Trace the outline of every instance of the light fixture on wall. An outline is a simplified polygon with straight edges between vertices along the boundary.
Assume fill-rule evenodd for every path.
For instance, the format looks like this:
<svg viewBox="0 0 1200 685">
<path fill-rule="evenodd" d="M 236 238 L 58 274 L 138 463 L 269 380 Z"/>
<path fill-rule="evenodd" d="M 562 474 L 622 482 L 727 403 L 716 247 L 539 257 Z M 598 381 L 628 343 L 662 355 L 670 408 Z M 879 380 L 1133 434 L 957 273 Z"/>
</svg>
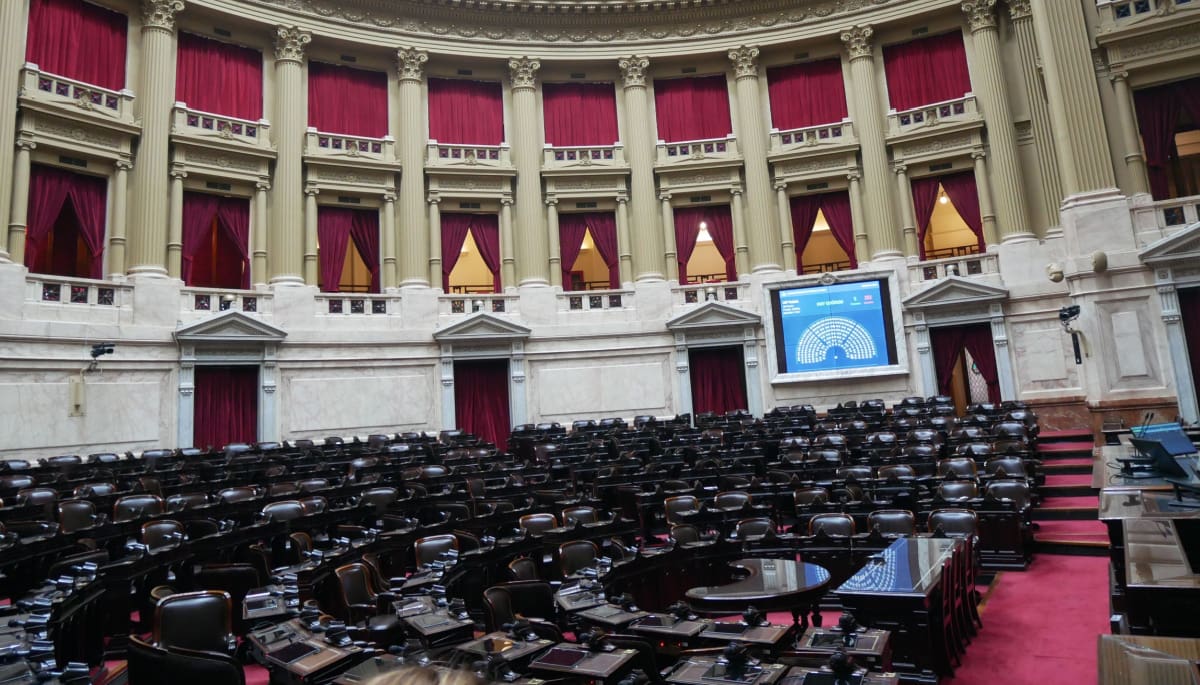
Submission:
<svg viewBox="0 0 1200 685">
<path fill-rule="evenodd" d="M 483 308 L 483 301 L 479 299 L 472 300 L 472 312 L 480 312 Z"/>
<path fill-rule="evenodd" d="M 948 196 L 943 188 L 939 185 L 939 191 L 938 202 L 943 205 L 948 204 L 949 200 Z"/>
<path fill-rule="evenodd" d="M 708 225 L 705 221 L 701 221 L 699 225 L 699 231 L 697 235 L 697 243 L 708 243 L 712 242 L 712 238 L 707 229 Z"/>
<path fill-rule="evenodd" d="M 710 286 L 705 289 L 705 301 L 717 301 L 717 290 L 714 286 Z"/>
</svg>

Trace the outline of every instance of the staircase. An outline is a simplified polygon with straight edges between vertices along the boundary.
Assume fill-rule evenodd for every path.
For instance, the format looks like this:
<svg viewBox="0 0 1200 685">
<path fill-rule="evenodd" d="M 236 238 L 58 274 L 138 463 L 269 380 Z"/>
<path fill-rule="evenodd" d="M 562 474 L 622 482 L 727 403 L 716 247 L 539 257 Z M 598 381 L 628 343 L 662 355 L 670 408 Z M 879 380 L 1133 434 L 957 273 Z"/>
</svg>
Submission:
<svg viewBox="0 0 1200 685">
<path fill-rule="evenodd" d="M 1042 470 L 1047 478 L 1040 490 L 1042 501 L 1040 506 L 1033 510 L 1035 550 L 1041 553 L 1104 556 L 1108 554 L 1108 537 L 1106 527 L 1098 521 L 1098 489 L 1092 487 L 1092 475 L 1096 450 L 1092 432 L 1085 429 L 1045 431 L 1038 436 L 1037 457 L 1042 460 Z"/>
</svg>

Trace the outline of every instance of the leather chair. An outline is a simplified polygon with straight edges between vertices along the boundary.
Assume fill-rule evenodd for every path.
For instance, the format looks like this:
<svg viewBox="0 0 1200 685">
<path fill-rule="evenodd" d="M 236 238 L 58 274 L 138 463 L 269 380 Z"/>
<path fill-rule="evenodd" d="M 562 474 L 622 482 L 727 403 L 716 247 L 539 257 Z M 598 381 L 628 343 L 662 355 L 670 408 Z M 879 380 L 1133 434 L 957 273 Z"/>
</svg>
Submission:
<svg viewBox="0 0 1200 685">
<path fill-rule="evenodd" d="M 377 513 L 381 513 L 386 510 L 389 506 L 399 500 L 399 492 L 397 488 L 388 486 L 380 486 L 371 488 L 362 492 L 360 496 L 360 505 L 374 508 Z"/>
<path fill-rule="evenodd" d="M 137 479 L 136 483 L 135 490 L 160 497 L 163 497 L 163 492 L 161 482 L 158 477 L 150 476 L 142 476 Z"/>
<path fill-rule="evenodd" d="M 323 513 L 328 509 L 328 502 L 326 498 L 322 496 L 310 496 L 299 500 L 304 515 Z"/>
<path fill-rule="evenodd" d="M 591 566 L 598 556 L 598 548 L 595 543 L 587 540 L 573 540 L 561 544 L 558 549 L 558 555 L 560 562 L 560 571 L 564 577 L 570 576 L 581 569 Z"/>
<path fill-rule="evenodd" d="M 511 608 L 515 615 L 521 616 L 532 620 L 537 619 L 557 625 L 558 610 L 554 597 L 554 590 L 550 583 L 539 581 L 513 581 L 492 586 L 502 588 L 509 594 Z"/>
<path fill-rule="evenodd" d="M 856 465 L 852 466 L 847 466 L 839 467 L 836 472 L 837 477 L 841 479 L 868 480 L 872 479 L 873 475 L 873 470 L 871 466 L 861 465 Z"/>
<path fill-rule="evenodd" d="M 57 509 L 59 523 L 62 533 L 69 533 L 94 526 L 98 521 L 94 504 L 86 499 L 69 499 L 59 502 Z"/>
<path fill-rule="evenodd" d="M 991 476 L 999 478 L 1027 478 L 1024 460 L 1019 457 L 1005 456 L 988 459 L 985 465 L 985 473 Z"/>
<path fill-rule="evenodd" d="M 548 513 L 535 513 L 521 516 L 519 520 L 520 529 L 525 533 L 532 535 L 539 535 L 543 534 L 548 530 L 559 527 L 558 521 L 554 514 Z"/>
<path fill-rule="evenodd" d="M 828 503 L 830 499 L 830 492 L 826 488 L 820 487 L 806 487 L 794 490 L 793 495 L 793 499 L 796 507 L 804 507 L 808 506 Z"/>
<path fill-rule="evenodd" d="M 356 562 L 339 567 L 335 572 L 339 582 L 341 603 L 345 612 L 345 618 L 349 624 L 360 626 L 365 629 L 369 639 L 377 645 L 384 647 L 404 641 L 403 632 L 400 621 L 391 608 L 394 596 L 389 593 L 377 593 L 373 587 L 371 570 L 363 562 Z"/>
<path fill-rule="evenodd" d="M 951 502 L 963 501 L 977 498 L 979 496 L 978 487 L 974 481 L 966 480 L 945 480 L 939 484 L 937 492 L 938 497 L 944 501 Z"/>
<path fill-rule="evenodd" d="M 18 491 L 16 501 L 20 504 L 43 507 L 45 511 L 44 518 L 49 519 L 54 517 L 58 501 L 58 492 L 52 488 L 46 487 L 30 487 Z"/>
<path fill-rule="evenodd" d="M 230 596 L 231 624 L 234 634 L 241 635 L 250 627 L 242 617 L 244 600 L 247 594 L 260 586 L 258 572 L 252 565 L 244 563 L 233 563 L 231 564 L 206 564 L 195 572 L 194 580 L 196 587 L 207 590 L 222 591 Z"/>
<path fill-rule="evenodd" d="M 451 550 L 457 551 L 459 547 L 459 540 L 453 534 L 443 534 L 424 537 L 415 541 L 413 545 L 415 560 L 418 567 L 426 566 L 436 560 L 443 554 Z"/>
<path fill-rule="evenodd" d="M 162 514 L 166 509 L 162 498 L 152 494 L 135 494 L 120 497 L 114 502 L 113 517 L 114 522 L 127 521 Z"/>
<path fill-rule="evenodd" d="M 243 487 L 234 487 L 223 489 L 217 493 L 218 500 L 223 503 L 235 503 L 253 500 L 258 498 L 258 493 L 255 488 L 242 486 Z"/>
<path fill-rule="evenodd" d="M 483 602 L 485 610 L 485 626 L 488 631 L 502 630 L 506 624 L 511 624 L 519 618 L 524 618 L 530 621 L 530 630 L 541 638 L 556 643 L 563 641 L 562 631 L 552 622 L 540 617 L 521 614 L 514 608 L 513 591 L 509 588 L 517 585 L 513 583 L 506 583 L 484 589 Z M 537 586 L 545 585 L 548 590 L 548 585 L 537 582 Z"/>
<path fill-rule="evenodd" d="M 276 482 L 269 485 L 267 489 L 266 496 L 271 497 L 289 496 L 297 494 L 299 491 L 295 482 L 286 481 L 282 482 Z"/>
<path fill-rule="evenodd" d="M 882 509 L 873 511 L 868 516 L 868 528 L 872 530 L 878 530 L 882 535 L 895 537 L 910 536 L 915 535 L 916 529 L 915 517 L 911 511 L 898 509 Z"/>
<path fill-rule="evenodd" d="M 599 522 L 599 515 L 595 508 L 590 506 L 576 506 L 563 510 L 562 515 L 562 520 L 565 525 L 569 525 L 576 521 L 580 524 L 595 523 Z"/>
<path fill-rule="evenodd" d="M 285 500 L 268 504 L 263 508 L 261 513 L 268 521 L 277 522 L 294 520 L 305 515 L 304 505 L 300 501 L 294 500 Z"/>
<path fill-rule="evenodd" d="M 303 480 L 297 482 L 297 489 L 302 493 L 310 493 L 326 489 L 330 487 L 329 479 L 321 478 L 311 478 Z"/>
<path fill-rule="evenodd" d="M 1018 512 L 1027 512 L 1032 502 L 1032 494 L 1029 484 L 1023 480 L 993 480 L 987 484 L 985 496 L 992 499 L 1012 501 Z"/>
<path fill-rule="evenodd" d="M 175 520 L 159 519 L 144 523 L 141 528 L 141 542 L 146 545 L 149 551 L 152 552 L 181 543 L 187 538 L 186 532 L 182 524 Z"/>
<path fill-rule="evenodd" d="M 118 491 L 116 485 L 110 482 L 93 482 L 79 485 L 73 490 L 73 497 L 106 497 L 114 495 Z"/>
<path fill-rule="evenodd" d="M 687 523 L 671 525 L 670 532 L 670 537 L 677 544 L 685 544 L 698 542 L 702 540 L 700 530 L 694 524 Z"/>
<path fill-rule="evenodd" d="M 194 508 L 208 505 L 211 501 L 208 493 L 196 492 L 191 492 L 187 493 L 179 493 L 171 495 L 166 498 L 166 507 L 169 512 L 182 511 Z"/>
<path fill-rule="evenodd" d="M 189 538 L 194 540 L 220 533 L 220 526 L 216 520 L 209 518 L 192 518 L 185 520 L 184 525 L 186 531 Z"/>
<path fill-rule="evenodd" d="M 8 475 L 0 476 L 0 490 L 6 491 L 33 488 L 37 482 L 33 476 L 26 474 L 12 474 Z"/>
<path fill-rule="evenodd" d="M 974 458 L 968 457 L 953 457 L 955 458 L 945 459 L 937 462 L 937 474 L 944 477 L 953 473 L 957 477 L 974 480 L 977 476 L 977 466 Z"/>
<path fill-rule="evenodd" d="M 686 522 L 680 515 L 685 512 L 699 512 L 700 508 L 698 499 L 692 495 L 680 495 L 678 496 L 668 497 L 664 502 L 664 511 L 666 522 L 671 525 Z"/>
<path fill-rule="evenodd" d="M 774 533 L 776 529 L 775 523 L 770 518 L 762 517 L 756 517 L 739 520 L 734 528 L 734 535 L 738 538 L 744 540 L 751 538 L 761 537 Z"/>
<path fill-rule="evenodd" d="M 517 557 L 509 562 L 507 566 L 510 575 L 513 580 L 522 581 L 541 581 L 537 560 L 527 557 Z"/>
<path fill-rule="evenodd" d="M 932 533 L 940 529 L 947 535 L 953 537 L 976 537 L 978 533 L 978 519 L 976 513 L 969 509 L 946 508 L 934 510 L 930 513 L 927 525 L 928 530 Z"/>
<path fill-rule="evenodd" d="M 714 508 L 722 510 L 739 510 L 747 507 L 752 504 L 752 498 L 749 493 L 742 491 L 728 491 L 724 492 L 720 492 L 714 497 L 713 504 Z"/>
<path fill-rule="evenodd" d="M 130 636 L 126 649 L 128 682 L 149 685 L 246 685 L 243 666 L 235 660 L 223 654 L 200 651 L 177 647 L 169 649 L 150 644 L 135 636 Z"/>
<path fill-rule="evenodd" d="M 911 465 L 905 464 L 892 464 L 892 465 L 879 466 L 878 473 L 879 480 L 895 480 L 916 478 L 916 470 Z"/>
<path fill-rule="evenodd" d="M 231 607 L 229 593 L 217 590 L 204 590 L 170 595 L 160 600 L 155 608 L 154 625 L 154 644 L 169 649 L 180 648 L 228 654 L 236 644 L 236 639 L 231 630 Z"/>
<path fill-rule="evenodd" d="M 294 564 L 303 562 L 306 558 L 307 553 L 313 552 L 314 547 L 313 540 L 309 533 L 302 531 L 296 531 L 288 534 L 288 549 L 289 553 L 287 563 Z"/>
<path fill-rule="evenodd" d="M 809 520 L 808 527 L 809 536 L 822 532 L 831 537 L 849 537 L 854 535 L 856 531 L 853 517 L 843 513 L 822 513 L 814 516 Z"/>
</svg>

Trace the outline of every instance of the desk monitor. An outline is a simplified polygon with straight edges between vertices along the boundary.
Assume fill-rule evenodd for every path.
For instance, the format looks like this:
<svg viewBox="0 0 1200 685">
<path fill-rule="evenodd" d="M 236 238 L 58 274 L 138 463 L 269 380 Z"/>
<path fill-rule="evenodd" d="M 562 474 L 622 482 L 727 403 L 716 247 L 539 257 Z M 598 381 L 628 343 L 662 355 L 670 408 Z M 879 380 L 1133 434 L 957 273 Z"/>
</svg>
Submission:
<svg viewBox="0 0 1200 685">
<path fill-rule="evenodd" d="M 1173 456 L 1185 455 L 1197 452 L 1197 448 L 1178 423 L 1166 423 L 1145 426 L 1145 427 L 1138 426 L 1131 429 L 1131 434 L 1133 438 L 1156 441 L 1162 444 L 1167 453 Z"/>
<path fill-rule="evenodd" d="M 1138 452 L 1147 455 L 1153 459 L 1155 470 L 1165 477 L 1171 477 L 1187 479 L 1191 476 L 1167 450 L 1162 443 L 1157 440 L 1135 438 L 1131 438 L 1131 444 Z"/>
</svg>

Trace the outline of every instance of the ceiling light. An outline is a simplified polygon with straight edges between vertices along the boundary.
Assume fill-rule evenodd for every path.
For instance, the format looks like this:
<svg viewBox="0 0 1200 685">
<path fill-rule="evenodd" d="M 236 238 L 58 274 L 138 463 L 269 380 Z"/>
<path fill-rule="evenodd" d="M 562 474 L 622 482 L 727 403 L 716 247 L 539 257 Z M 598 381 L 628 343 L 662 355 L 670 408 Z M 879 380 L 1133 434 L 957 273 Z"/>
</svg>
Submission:
<svg viewBox="0 0 1200 685">
<path fill-rule="evenodd" d="M 707 243 L 712 242 L 712 238 L 707 229 L 707 222 L 701 221 L 699 225 L 699 232 L 697 236 L 697 242 L 702 243 Z"/>
</svg>

